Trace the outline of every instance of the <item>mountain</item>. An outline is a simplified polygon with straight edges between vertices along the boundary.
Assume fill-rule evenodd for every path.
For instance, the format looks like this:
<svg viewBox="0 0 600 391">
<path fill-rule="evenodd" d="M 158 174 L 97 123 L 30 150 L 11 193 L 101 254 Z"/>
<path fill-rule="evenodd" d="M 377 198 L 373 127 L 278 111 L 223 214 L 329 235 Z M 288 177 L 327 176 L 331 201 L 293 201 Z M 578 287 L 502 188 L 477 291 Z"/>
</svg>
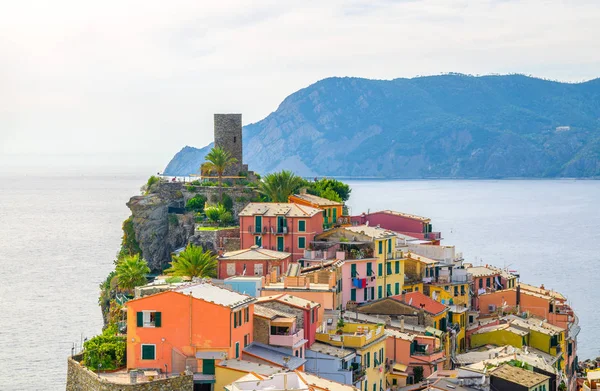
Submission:
<svg viewBox="0 0 600 391">
<path fill-rule="evenodd" d="M 288 96 L 275 111 L 261 121 L 244 127 L 244 156 L 251 169 L 260 173 L 291 169 L 303 176 L 315 175 L 357 177 L 437 178 L 576 177 L 600 177 L 600 79 L 574 84 L 556 82 L 519 75 L 489 76 L 478 77 L 456 74 L 407 79 L 375 80 L 356 78 L 326 78 Z M 186 147 L 174 157 L 165 170 L 165 175 L 184 175 L 197 171 L 209 147 L 199 149 Z"/>
</svg>

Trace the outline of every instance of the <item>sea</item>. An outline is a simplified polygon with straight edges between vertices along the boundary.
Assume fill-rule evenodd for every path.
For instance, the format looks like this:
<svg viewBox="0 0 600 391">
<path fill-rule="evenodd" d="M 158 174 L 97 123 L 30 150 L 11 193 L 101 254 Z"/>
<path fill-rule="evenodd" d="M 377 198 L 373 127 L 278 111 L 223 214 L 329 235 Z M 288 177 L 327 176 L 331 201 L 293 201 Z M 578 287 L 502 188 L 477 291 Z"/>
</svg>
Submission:
<svg viewBox="0 0 600 391">
<path fill-rule="evenodd" d="M 43 177 L 27 176 L 0 178 L 0 390 L 65 390 L 67 358 L 83 341 L 101 332 L 102 319 L 98 303 L 99 285 L 111 270 L 121 239 L 121 222 L 130 215 L 126 203 L 132 195 L 137 195 L 148 176 L 92 175 Z M 442 232 L 443 244 L 455 245 L 466 261 L 477 265 L 491 264 L 519 271 L 522 281 L 560 291 L 566 296 L 578 315 L 582 330 L 579 336 L 578 356 L 582 360 L 600 355 L 600 181 L 568 180 L 349 180 L 352 192 L 349 204 L 352 213 L 390 209 L 430 217 L 435 231 Z"/>
</svg>

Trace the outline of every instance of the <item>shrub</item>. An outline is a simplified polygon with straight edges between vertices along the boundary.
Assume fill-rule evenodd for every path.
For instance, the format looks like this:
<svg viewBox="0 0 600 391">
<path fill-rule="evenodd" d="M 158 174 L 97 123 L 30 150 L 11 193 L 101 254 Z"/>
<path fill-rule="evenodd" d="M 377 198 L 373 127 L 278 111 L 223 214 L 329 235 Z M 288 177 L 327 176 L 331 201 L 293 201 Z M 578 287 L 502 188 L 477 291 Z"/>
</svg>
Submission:
<svg viewBox="0 0 600 391">
<path fill-rule="evenodd" d="M 227 225 L 233 222 L 233 217 L 232 213 L 225 208 L 222 203 L 215 206 L 211 206 L 205 209 L 206 216 L 210 221 L 219 225 Z"/>
<path fill-rule="evenodd" d="M 423 375 L 424 371 L 422 366 L 415 366 L 413 369 L 414 382 L 417 383 L 422 381 L 423 379 Z"/>
<path fill-rule="evenodd" d="M 169 214 L 168 217 L 168 221 L 170 225 L 178 225 L 179 221 L 177 215 L 173 214 Z"/>
<path fill-rule="evenodd" d="M 236 197 L 235 201 L 239 203 L 243 203 L 247 202 L 247 199 L 245 197 L 241 196 L 237 197 Z"/>
<path fill-rule="evenodd" d="M 113 323 L 105 329 L 102 334 L 94 337 L 84 343 L 83 364 L 91 370 L 114 370 L 125 366 L 126 362 L 126 337 L 117 335 L 117 326 Z"/>
<path fill-rule="evenodd" d="M 185 187 L 187 188 L 186 189 L 190 192 L 197 192 L 198 189 L 196 185 L 189 185 Z"/>
<path fill-rule="evenodd" d="M 200 186 L 207 187 L 214 187 L 219 185 L 215 182 L 209 181 L 205 181 L 200 183 Z"/>
<path fill-rule="evenodd" d="M 207 200 L 205 196 L 200 194 L 197 194 L 186 203 L 186 209 L 192 211 L 201 213 L 204 211 L 205 205 Z"/>
<path fill-rule="evenodd" d="M 195 186 L 199 186 L 200 185 L 200 181 L 198 180 L 193 180 L 195 181 L 191 181 L 190 184 L 191 185 Z"/>
<path fill-rule="evenodd" d="M 178 189 L 175 193 L 175 198 L 183 198 L 183 193 L 179 190 Z"/>
<path fill-rule="evenodd" d="M 178 276 L 171 276 L 165 279 L 166 284 L 167 283 L 170 284 L 179 283 L 183 281 L 182 277 Z"/>
<path fill-rule="evenodd" d="M 146 184 L 143 186 L 141 190 L 146 194 L 148 194 L 151 192 L 152 188 L 152 186 L 160 181 L 160 178 L 156 176 L 153 175 L 148 179 Z"/>
<path fill-rule="evenodd" d="M 223 205 L 227 211 L 232 211 L 233 209 L 233 201 L 231 197 L 227 194 L 223 194 L 222 197 L 221 201 Z"/>
</svg>

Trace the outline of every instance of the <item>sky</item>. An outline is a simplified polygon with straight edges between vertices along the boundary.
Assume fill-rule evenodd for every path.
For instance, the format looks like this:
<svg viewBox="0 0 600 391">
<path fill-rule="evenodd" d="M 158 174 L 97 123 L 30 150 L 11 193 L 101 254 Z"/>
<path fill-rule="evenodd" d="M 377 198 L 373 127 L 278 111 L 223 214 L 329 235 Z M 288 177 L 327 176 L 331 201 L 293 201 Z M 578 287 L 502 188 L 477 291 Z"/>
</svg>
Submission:
<svg viewBox="0 0 600 391">
<path fill-rule="evenodd" d="M 446 73 L 487 74 L 521 73 L 561 81 L 578 82 L 600 77 L 600 3 L 596 0 L 420 0 L 319 0 L 187 1 L 69 0 L 39 1 L 23 0 L 3 3 L 0 15 L 0 172 L 48 173 L 97 172 L 150 173 L 161 171 L 173 155 L 185 145 L 201 147 L 213 140 L 213 113 L 242 112 L 244 124 L 257 122 L 275 110 L 286 96 L 321 79 L 333 76 L 349 76 L 382 79 Z"/>
</svg>

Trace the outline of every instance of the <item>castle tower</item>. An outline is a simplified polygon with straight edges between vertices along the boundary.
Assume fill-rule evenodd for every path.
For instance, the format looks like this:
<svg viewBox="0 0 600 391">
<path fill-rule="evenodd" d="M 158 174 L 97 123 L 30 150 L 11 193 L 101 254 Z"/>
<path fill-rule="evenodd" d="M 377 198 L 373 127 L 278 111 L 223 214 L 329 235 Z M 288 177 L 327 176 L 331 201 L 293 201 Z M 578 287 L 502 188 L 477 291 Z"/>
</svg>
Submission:
<svg viewBox="0 0 600 391">
<path fill-rule="evenodd" d="M 231 156 L 237 158 L 237 163 L 233 165 L 226 171 L 225 175 L 232 176 L 237 176 L 242 171 L 243 163 L 242 140 L 242 114 L 214 114 L 214 141 L 215 147 L 219 147 L 229 152 Z"/>
</svg>

